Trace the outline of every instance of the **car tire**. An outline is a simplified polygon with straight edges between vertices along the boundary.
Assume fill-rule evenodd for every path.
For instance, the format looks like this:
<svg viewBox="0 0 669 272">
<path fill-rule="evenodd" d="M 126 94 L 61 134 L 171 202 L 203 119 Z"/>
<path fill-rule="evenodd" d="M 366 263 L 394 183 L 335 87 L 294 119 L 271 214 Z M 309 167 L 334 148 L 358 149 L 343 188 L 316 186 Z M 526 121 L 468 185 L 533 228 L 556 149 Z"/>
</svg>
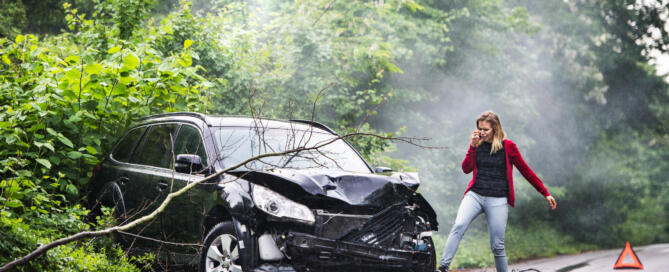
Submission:
<svg viewBox="0 0 669 272">
<path fill-rule="evenodd" d="M 232 222 L 227 221 L 218 224 L 211 228 L 204 241 L 199 260 L 198 271 L 203 272 L 216 272 L 220 271 L 243 272 L 238 241 L 239 241 Z"/>
<path fill-rule="evenodd" d="M 126 218 L 126 209 L 125 204 L 121 190 L 119 186 L 114 182 L 109 182 L 104 185 L 100 191 L 90 195 L 94 196 L 90 203 L 89 207 L 91 211 L 89 214 L 89 218 L 91 222 L 95 223 L 95 216 L 102 216 L 101 206 L 105 206 L 113 208 L 112 215 L 116 220 Z"/>
</svg>

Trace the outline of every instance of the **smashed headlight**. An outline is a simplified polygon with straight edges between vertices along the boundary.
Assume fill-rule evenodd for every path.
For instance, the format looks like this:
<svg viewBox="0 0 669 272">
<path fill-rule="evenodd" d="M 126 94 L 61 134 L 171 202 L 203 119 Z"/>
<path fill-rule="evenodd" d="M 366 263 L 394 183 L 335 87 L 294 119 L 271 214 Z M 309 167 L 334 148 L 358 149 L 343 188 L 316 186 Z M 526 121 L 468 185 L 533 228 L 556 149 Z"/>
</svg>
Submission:
<svg viewBox="0 0 669 272">
<path fill-rule="evenodd" d="M 286 218 L 295 220 L 306 223 L 311 225 L 315 223 L 315 218 L 310 209 L 303 205 L 290 200 L 283 196 L 263 186 L 255 185 L 253 188 L 253 200 L 256 206 L 261 210 L 270 215 L 281 218 Z"/>
</svg>

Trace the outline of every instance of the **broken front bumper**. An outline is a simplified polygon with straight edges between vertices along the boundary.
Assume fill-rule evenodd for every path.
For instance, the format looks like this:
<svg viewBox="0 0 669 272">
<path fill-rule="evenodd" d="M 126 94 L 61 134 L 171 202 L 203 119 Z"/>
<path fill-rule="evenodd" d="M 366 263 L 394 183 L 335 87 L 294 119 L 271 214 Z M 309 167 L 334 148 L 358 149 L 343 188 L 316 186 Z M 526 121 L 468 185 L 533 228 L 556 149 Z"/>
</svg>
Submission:
<svg viewBox="0 0 669 272">
<path fill-rule="evenodd" d="M 286 244 L 290 257 L 296 262 L 303 263 L 311 267 L 316 266 L 321 268 L 352 267 L 373 267 L 375 271 L 401 268 L 422 270 L 427 269 L 433 269 L 435 255 L 433 251 L 406 250 L 402 249 L 386 248 L 353 242 L 330 239 L 297 232 L 289 232 L 286 238 Z"/>
</svg>

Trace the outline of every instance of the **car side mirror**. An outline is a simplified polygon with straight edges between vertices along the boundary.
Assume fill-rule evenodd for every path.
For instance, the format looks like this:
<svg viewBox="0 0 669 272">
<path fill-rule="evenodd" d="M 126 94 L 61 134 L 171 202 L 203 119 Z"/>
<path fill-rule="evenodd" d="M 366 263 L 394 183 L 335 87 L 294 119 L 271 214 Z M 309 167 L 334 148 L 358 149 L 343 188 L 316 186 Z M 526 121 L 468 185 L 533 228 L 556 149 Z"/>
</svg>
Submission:
<svg viewBox="0 0 669 272">
<path fill-rule="evenodd" d="M 382 166 L 378 166 L 374 169 L 375 173 L 383 173 L 392 172 L 393 170 L 391 168 Z"/>
<path fill-rule="evenodd" d="M 179 154 L 176 156 L 175 169 L 177 172 L 189 174 L 200 171 L 203 167 L 202 165 L 200 156 L 193 154 Z"/>
</svg>

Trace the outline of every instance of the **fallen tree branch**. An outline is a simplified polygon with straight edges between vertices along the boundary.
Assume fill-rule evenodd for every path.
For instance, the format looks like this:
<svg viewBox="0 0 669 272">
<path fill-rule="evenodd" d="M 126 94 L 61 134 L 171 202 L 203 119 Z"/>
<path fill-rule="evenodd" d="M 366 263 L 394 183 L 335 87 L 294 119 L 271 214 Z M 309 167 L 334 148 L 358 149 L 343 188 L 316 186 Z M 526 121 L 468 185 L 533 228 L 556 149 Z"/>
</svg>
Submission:
<svg viewBox="0 0 669 272">
<path fill-rule="evenodd" d="M 133 237 L 136 238 L 153 242 L 163 244 L 177 246 L 183 246 L 196 247 L 200 248 L 204 246 L 200 244 L 184 243 L 179 243 L 166 241 L 152 238 L 128 232 L 122 231 L 118 231 L 120 234 Z"/>
</svg>

